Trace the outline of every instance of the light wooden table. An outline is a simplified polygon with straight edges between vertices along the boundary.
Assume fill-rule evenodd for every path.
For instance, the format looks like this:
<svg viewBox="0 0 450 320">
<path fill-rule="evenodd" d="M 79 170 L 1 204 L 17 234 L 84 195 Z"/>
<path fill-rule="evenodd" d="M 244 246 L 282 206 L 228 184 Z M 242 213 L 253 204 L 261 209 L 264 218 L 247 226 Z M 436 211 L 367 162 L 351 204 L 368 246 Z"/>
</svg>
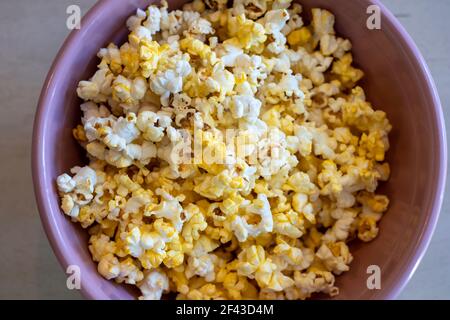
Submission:
<svg viewBox="0 0 450 320">
<path fill-rule="evenodd" d="M 34 199 L 31 180 L 30 157 L 32 124 L 38 96 L 45 76 L 56 53 L 68 32 L 65 23 L 67 5 L 78 4 L 84 14 L 95 0 L 0 0 L 0 148 L 1 152 L 0 181 L 0 298 L 53 299 L 81 299 L 80 293 L 66 289 L 65 276 L 56 260 L 41 226 Z M 425 56 L 439 89 L 447 122 L 450 105 L 450 21 L 450 0 L 382 0 L 394 12 L 413 37 Z M 446 197 L 437 229 L 429 249 L 413 278 L 399 298 L 408 299 L 439 299 L 450 298 L 450 203 Z"/>
</svg>

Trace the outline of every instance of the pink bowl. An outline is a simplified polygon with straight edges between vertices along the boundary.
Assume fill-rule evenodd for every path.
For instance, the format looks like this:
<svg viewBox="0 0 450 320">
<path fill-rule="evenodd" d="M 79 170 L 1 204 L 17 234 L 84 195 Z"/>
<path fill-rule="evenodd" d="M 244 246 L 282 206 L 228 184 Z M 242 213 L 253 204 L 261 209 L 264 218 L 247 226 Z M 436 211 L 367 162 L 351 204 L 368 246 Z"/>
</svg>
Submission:
<svg viewBox="0 0 450 320">
<path fill-rule="evenodd" d="M 391 200 L 390 208 L 381 223 L 379 238 L 368 244 L 353 243 L 351 248 L 355 258 L 350 271 L 338 278 L 337 283 L 341 290 L 338 299 L 392 299 L 396 297 L 411 277 L 424 254 L 436 225 L 442 201 L 446 175 L 447 151 L 443 115 L 437 92 L 429 71 L 423 58 L 407 33 L 390 12 L 376 0 L 301 0 L 307 9 L 314 6 L 330 9 L 337 17 L 337 29 L 340 34 L 351 39 L 354 47 L 355 62 L 367 73 L 363 85 L 369 98 L 377 108 L 386 111 L 394 129 L 390 135 L 391 147 L 388 156 L 392 171 L 391 180 L 381 187 L 381 192 L 386 193 Z M 79 103 L 75 90 L 79 80 L 90 78 L 98 62 L 96 52 L 111 41 L 124 41 L 127 32 L 125 25 L 126 18 L 135 12 L 137 7 L 146 7 L 151 2 L 144 0 L 104 0 L 95 5 L 83 19 L 81 30 L 72 32 L 57 56 L 42 90 L 34 125 L 32 163 L 35 192 L 42 221 L 51 244 L 64 269 L 69 265 L 78 265 L 81 269 L 81 290 L 88 299 L 130 299 L 136 297 L 137 291 L 104 279 L 98 273 L 88 251 L 86 233 L 62 214 L 54 182 L 56 177 L 70 168 L 85 161 L 83 152 L 72 137 L 71 130 L 80 120 Z M 366 29 L 367 7 L 372 4 L 379 5 L 382 13 L 381 31 Z M 368 290 L 366 283 L 368 277 L 367 270 L 368 265 L 378 265 L 381 270 L 381 290 Z M 184 1 L 169 1 L 175 8 Z"/>
</svg>

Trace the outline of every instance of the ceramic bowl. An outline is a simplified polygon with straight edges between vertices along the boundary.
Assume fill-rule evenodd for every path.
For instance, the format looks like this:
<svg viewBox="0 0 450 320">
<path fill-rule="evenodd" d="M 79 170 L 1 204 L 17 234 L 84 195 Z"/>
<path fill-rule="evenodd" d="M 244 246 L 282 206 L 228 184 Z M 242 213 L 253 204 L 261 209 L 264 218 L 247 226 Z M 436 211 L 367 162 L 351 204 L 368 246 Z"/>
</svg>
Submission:
<svg viewBox="0 0 450 320">
<path fill-rule="evenodd" d="M 380 2 L 373 0 L 301 0 L 306 9 L 313 7 L 325 8 L 336 14 L 336 29 L 341 36 L 352 39 L 355 64 L 363 69 L 366 75 L 362 84 L 370 100 L 376 108 L 386 111 L 394 127 L 390 137 L 391 146 L 387 159 L 391 165 L 392 174 L 390 180 L 381 186 L 379 192 L 387 194 L 391 200 L 390 208 L 381 221 L 379 237 L 371 243 L 355 243 L 350 246 L 354 257 L 350 271 L 336 278 L 341 293 L 335 299 L 391 299 L 396 297 L 411 277 L 418 265 L 429 243 L 437 222 L 442 200 L 446 174 L 446 140 L 442 111 L 437 92 L 426 63 L 410 37 L 392 14 Z M 80 29 L 72 32 L 60 50 L 50 70 L 41 95 L 36 115 L 33 137 L 32 165 L 35 191 L 42 222 L 54 251 L 65 270 L 70 265 L 78 265 L 81 270 L 81 289 L 85 297 L 95 299 L 134 299 L 138 294 L 137 290 L 105 280 L 99 275 L 88 251 L 87 233 L 61 213 L 54 179 L 73 166 L 85 162 L 84 153 L 72 137 L 71 130 L 80 120 L 79 100 L 76 94 L 77 83 L 83 79 L 88 79 L 93 73 L 98 62 L 96 52 L 113 40 L 117 43 L 125 41 L 127 32 L 125 21 L 138 7 L 145 8 L 152 1 L 136 0 L 104 0 L 98 2 L 84 17 Z M 366 25 L 368 17 L 367 9 L 371 4 L 380 7 L 382 17 L 380 30 L 369 30 Z M 381 269 L 381 289 L 370 290 L 367 286 L 368 268 L 373 264 Z M 172 8 L 180 7 L 183 1 L 169 1 Z"/>
</svg>

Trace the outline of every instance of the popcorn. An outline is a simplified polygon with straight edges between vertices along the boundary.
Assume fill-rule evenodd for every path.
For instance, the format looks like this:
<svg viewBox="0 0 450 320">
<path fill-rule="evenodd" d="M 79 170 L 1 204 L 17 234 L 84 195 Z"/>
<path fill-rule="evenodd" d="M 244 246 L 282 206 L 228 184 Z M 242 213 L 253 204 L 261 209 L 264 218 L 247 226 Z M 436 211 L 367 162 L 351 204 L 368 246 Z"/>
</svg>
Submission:
<svg viewBox="0 0 450 320">
<path fill-rule="evenodd" d="M 187 207 L 186 211 L 190 213 L 184 225 L 182 232 L 182 236 L 185 241 L 192 244 L 194 240 L 198 240 L 200 236 L 200 232 L 205 230 L 207 228 L 207 224 L 204 215 L 200 211 L 198 207 L 194 206 Z"/>
<path fill-rule="evenodd" d="M 242 13 L 236 17 L 232 17 L 228 20 L 228 24 L 227 26 L 229 35 L 231 38 L 225 42 L 236 44 L 243 49 L 248 51 L 255 52 L 261 51 L 262 45 L 266 41 L 267 37 L 265 33 L 264 27 L 259 23 L 248 19 Z"/>
<path fill-rule="evenodd" d="M 148 29 L 151 35 L 153 35 L 158 32 L 160 31 L 161 17 L 161 12 L 157 7 L 151 6 L 148 9 L 147 19 L 143 22 L 143 26 L 147 29 Z"/>
<path fill-rule="evenodd" d="M 120 283 L 124 282 L 128 284 L 135 285 L 141 281 L 144 277 L 144 276 L 143 272 L 139 269 L 135 262 L 130 258 L 128 258 L 121 262 L 120 263 L 120 272 L 116 280 L 119 284 Z"/>
<path fill-rule="evenodd" d="M 206 0 L 205 3 L 207 7 L 214 10 L 223 9 L 226 7 L 226 0 Z"/>
<path fill-rule="evenodd" d="M 299 97 L 303 97 L 304 95 L 302 91 L 300 90 L 299 85 L 299 81 L 301 81 L 301 75 L 295 75 L 297 76 L 289 75 L 284 75 L 281 79 L 280 84 L 279 82 L 279 87 L 283 89 L 285 95 L 289 97 L 294 96 Z"/>
<path fill-rule="evenodd" d="M 57 185 L 59 190 L 64 193 L 70 193 L 76 186 L 76 182 L 67 174 L 61 174 L 57 179 Z"/>
<path fill-rule="evenodd" d="M 115 74 L 119 73 L 123 70 L 122 65 L 122 59 L 121 54 L 119 49 L 115 44 L 111 43 L 110 43 L 107 48 L 101 48 L 97 55 L 101 60 L 101 64 L 100 62 L 101 69 L 105 69 L 107 72 L 107 67 Z"/>
<path fill-rule="evenodd" d="M 249 224 L 243 218 L 239 216 L 235 216 L 233 221 L 231 227 L 240 242 L 246 241 L 248 236 L 255 237 L 259 235 L 264 232 L 271 232 L 273 228 L 273 221 L 269 204 L 266 196 L 262 194 L 259 194 L 257 199 L 253 201 L 253 203 L 246 208 L 246 213 L 251 214 L 260 215 L 260 221 L 257 225 Z"/>
<path fill-rule="evenodd" d="M 254 20 L 260 17 L 266 13 L 268 5 L 267 6 L 267 1 L 261 0 L 236 0 L 233 5 L 236 11 L 238 11 L 241 13 L 245 13 L 246 16 Z"/>
<path fill-rule="evenodd" d="M 121 75 L 125 78 L 131 78 L 137 75 L 139 70 L 139 54 L 136 45 L 132 43 L 126 43 L 120 47 L 120 53 L 122 68 Z"/>
<path fill-rule="evenodd" d="M 216 57 L 215 55 L 210 48 L 210 47 L 205 44 L 199 40 L 191 37 L 186 37 L 180 41 L 180 47 L 181 49 L 186 51 L 192 56 L 197 56 L 202 59 L 208 60 L 209 63 L 213 64 L 218 61 L 216 61 Z"/>
<path fill-rule="evenodd" d="M 225 192 L 228 187 L 231 187 L 232 179 L 228 176 L 229 172 L 224 170 L 221 174 L 217 175 L 218 176 L 209 174 L 199 178 L 198 180 L 198 184 L 195 186 L 194 191 L 199 194 L 209 199 L 214 200 L 219 199 L 223 197 Z"/>
<path fill-rule="evenodd" d="M 294 239 L 300 238 L 304 233 L 303 220 L 300 218 L 298 213 L 291 211 L 284 213 L 278 213 L 274 215 L 274 230 L 278 233 Z"/>
<path fill-rule="evenodd" d="M 82 122 L 84 125 L 85 123 L 95 119 L 100 120 L 97 118 L 108 118 L 111 114 L 110 110 L 103 105 L 98 106 L 98 105 L 92 102 L 87 102 L 80 105 L 80 109 L 81 109 L 83 113 Z"/>
<path fill-rule="evenodd" d="M 277 10 L 272 10 L 268 11 L 265 15 L 260 21 L 263 24 L 267 34 L 271 35 L 273 41 L 267 45 L 267 50 L 275 54 L 279 54 L 285 50 L 286 39 L 283 33 L 281 32 L 289 18 L 289 14 L 287 10 L 283 9 L 279 9 Z"/>
<path fill-rule="evenodd" d="M 312 183 L 310 178 L 306 173 L 302 172 L 297 172 L 288 178 L 287 183 L 284 188 L 288 190 L 292 190 L 298 193 L 302 193 L 308 195 L 312 195 L 317 192 L 317 187 Z"/>
<path fill-rule="evenodd" d="M 201 13 L 202 13 L 206 10 L 206 6 L 204 2 L 200 0 L 194 0 L 194 1 L 190 3 L 186 3 L 183 7 L 183 10 L 188 11 L 195 11 Z"/>
<path fill-rule="evenodd" d="M 287 138 L 291 148 L 294 152 L 298 151 L 301 155 L 305 157 L 311 154 L 312 150 L 313 142 L 313 135 L 311 131 L 307 127 L 303 126 L 294 126 L 295 136 L 288 136 Z"/>
<path fill-rule="evenodd" d="M 315 224 L 316 221 L 312 206 L 309 202 L 308 204 L 308 199 L 307 195 L 300 193 L 296 193 L 293 197 L 292 202 L 292 206 L 295 211 L 299 213 L 302 213 L 305 218 L 310 222 L 314 224 Z"/>
<path fill-rule="evenodd" d="M 91 244 L 89 247 L 89 251 L 91 252 L 93 260 L 95 261 L 99 261 L 105 256 L 110 254 L 114 254 L 116 250 L 116 245 L 112 240 L 111 242 L 109 237 L 103 234 L 100 234 L 91 236 L 89 241 Z"/>
<path fill-rule="evenodd" d="M 320 36 L 324 35 L 333 34 L 334 34 L 334 27 L 335 19 L 333 14 L 327 10 L 314 8 L 316 9 L 312 9 L 312 26 L 314 29 L 316 34 Z"/>
<path fill-rule="evenodd" d="M 284 261 L 288 265 L 286 269 L 290 267 L 297 269 L 300 267 L 302 269 L 306 269 L 310 265 L 312 261 L 308 261 L 308 257 L 305 256 L 301 248 L 294 247 L 283 241 L 274 247 L 273 252 Z"/>
<path fill-rule="evenodd" d="M 298 68 L 301 74 L 308 78 L 312 81 L 314 85 L 318 85 L 323 84 L 325 80 L 324 73 L 329 68 L 333 61 L 333 57 L 324 57 L 320 52 L 315 52 L 312 54 L 308 53 L 303 47 L 299 47 L 296 52 L 296 53 L 291 55 L 291 63 L 298 62 Z"/>
<path fill-rule="evenodd" d="M 170 220 L 178 232 L 181 230 L 183 222 L 181 215 L 183 209 L 179 202 L 180 201 L 169 194 L 163 191 L 158 189 L 157 193 L 161 194 L 162 198 L 161 202 L 156 206 L 155 206 L 153 210 L 146 215 L 151 216 L 153 215 L 158 218 L 164 218 Z"/>
<path fill-rule="evenodd" d="M 345 53 L 351 49 L 351 44 L 349 40 L 345 40 L 341 38 L 337 38 L 333 35 L 332 35 L 326 34 L 328 35 L 323 35 L 320 40 L 320 49 L 322 54 L 326 56 L 333 55 L 337 58 L 342 58 Z"/>
<path fill-rule="evenodd" d="M 131 231 L 129 235 L 126 237 L 127 249 L 130 255 L 137 258 L 143 253 L 143 250 L 141 246 L 141 233 L 138 227 L 134 227 Z"/>
<path fill-rule="evenodd" d="M 155 75 L 151 77 L 150 88 L 153 92 L 161 97 L 161 104 L 164 106 L 168 106 L 169 100 L 170 95 L 181 92 L 183 84 L 183 77 L 185 77 L 191 72 L 191 68 L 188 62 L 184 60 L 181 60 L 176 63 L 175 69 L 170 69 L 163 72 L 160 71 Z"/>
<path fill-rule="evenodd" d="M 352 87 L 363 77 L 364 73 L 360 70 L 351 66 L 353 59 L 351 54 L 349 53 L 343 55 L 339 60 L 333 63 L 332 73 L 338 76 L 340 80 L 344 85 L 348 87 Z"/>
<path fill-rule="evenodd" d="M 200 257 L 213 251 L 220 245 L 215 241 L 203 235 L 201 235 L 198 240 L 196 240 L 192 249 L 192 251 L 188 252 L 187 253 L 195 257 Z"/>
<path fill-rule="evenodd" d="M 226 67 L 234 66 L 236 62 L 236 59 L 243 54 L 243 49 L 230 43 L 224 43 L 219 47 L 218 47 L 216 51 L 218 51 L 218 56 Z"/>
<path fill-rule="evenodd" d="M 319 259 L 321 259 L 327 269 L 338 275 L 344 272 L 349 270 L 349 265 L 353 259 L 348 248 L 344 242 L 337 242 L 331 245 L 322 244 L 322 245 L 317 252 L 316 255 Z"/>
<path fill-rule="evenodd" d="M 350 229 L 355 219 L 355 213 L 352 211 L 340 209 L 336 209 L 331 213 L 331 217 L 335 220 L 334 224 L 331 229 L 328 229 L 326 233 L 323 237 L 323 241 L 330 242 L 334 243 L 334 242 L 347 239 L 349 235 Z"/>
<path fill-rule="evenodd" d="M 230 110 L 232 114 L 235 119 L 239 119 L 243 118 L 247 120 L 248 122 L 252 123 L 258 118 L 260 111 L 261 106 L 261 102 L 251 96 L 237 95 L 232 98 L 232 101 L 230 106 Z"/>
<path fill-rule="evenodd" d="M 311 39 L 312 35 L 310 31 L 307 27 L 301 27 L 297 29 L 296 29 L 289 33 L 288 38 L 287 36 L 287 41 L 289 45 L 294 47 L 297 46 L 303 46 L 307 44 Z"/>
<path fill-rule="evenodd" d="M 211 92 L 219 92 L 221 96 L 225 96 L 231 94 L 234 88 L 235 82 L 233 74 L 226 70 L 225 70 L 223 65 L 218 62 L 215 66 L 211 77 L 207 79 L 207 85 Z"/>
<path fill-rule="evenodd" d="M 349 247 L 351 240 L 369 242 L 380 232 L 378 224 L 389 205 L 388 197 L 376 193 L 378 182 L 388 180 L 391 171 L 385 159 L 390 146 L 388 137 L 392 127 L 385 112 L 373 108 L 358 82 L 365 74 L 354 66 L 350 41 L 335 34 L 335 16 L 325 9 L 313 8 L 311 24 L 304 24 L 302 6 L 289 0 L 195 0 L 178 10 L 169 10 L 167 2 L 137 10 L 126 22 L 129 33 L 127 41 L 119 46 L 112 43 L 98 52 L 98 69 L 89 80 L 79 82 L 76 93 L 83 100 L 81 121 L 71 133 L 88 154 L 88 164 L 57 176 L 56 184 L 64 214 L 87 230 L 90 236 L 88 247 L 100 275 L 109 280 L 138 287 L 141 293 L 140 299 L 160 299 L 164 293 L 175 293 L 178 299 L 306 299 L 317 293 L 336 295 L 335 277 L 349 270 L 353 258 Z"/>
<path fill-rule="evenodd" d="M 274 33 L 279 32 L 284 28 L 285 24 L 289 19 L 289 14 L 287 10 L 283 9 L 279 9 L 277 10 L 272 10 L 268 11 L 260 21 L 264 26 L 266 30 L 267 33 Z"/>
<path fill-rule="evenodd" d="M 263 247 L 259 246 L 252 246 L 242 251 L 239 255 L 240 260 L 246 261 L 238 264 L 238 273 L 247 276 L 252 274 L 257 271 L 259 266 L 261 265 L 265 258 L 265 252 Z"/>
<path fill-rule="evenodd" d="M 119 276 L 120 272 L 119 260 L 112 254 L 107 254 L 100 259 L 98 266 L 98 271 L 102 276 L 108 280 L 116 278 Z"/>
<path fill-rule="evenodd" d="M 211 25 L 209 21 L 198 16 L 194 16 L 196 18 L 187 20 L 185 16 L 185 22 L 189 25 L 187 32 L 194 34 L 198 34 L 202 35 L 213 34 L 214 30 Z"/>
<path fill-rule="evenodd" d="M 201 257 L 189 257 L 188 263 L 187 267 L 185 271 L 187 278 L 191 278 L 195 275 L 206 278 L 204 279 L 209 282 L 214 281 L 215 276 L 214 269 L 214 257 L 216 256 L 210 255 L 206 255 Z"/>
<path fill-rule="evenodd" d="M 164 292 L 169 289 L 169 281 L 166 275 L 161 271 L 155 270 L 147 273 L 141 283 L 137 284 L 142 293 L 141 300 L 159 300 Z"/>
<path fill-rule="evenodd" d="M 138 51 L 140 62 L 141 73 L 143 77 L 147 79 L 156 71 L 158 67 L 158 63 L 163 60 L 163 55 L 167 53 L 167 46 L 161 46 L 155 41 L 146 41 L 145 39 L 140 41 Z"/>
<path fill-rule="evenodd" d="M 147 16 L 146 12 L 139 8 L 138 8 L 136 12 L 136 15 L 134 15 L 127 19 L 126 25 L 129 30 L 132 31 L 141 26 L 142 22 L 146 17 Z M 152 7 L 151 10 L 154 11 L 160 11 Z M 149 10 L 150 12 L 150 7 Z"/>
<path fill-rule="evenodd" d="M 72 196 L 65 194 L 67 195 L 64 195 L 61 201 L 61 208 L 65 214 L 69 215 L 69 216 L 74 218 L 78 217 L 80 209 L 80 207 L 79 206 L 75 204 L 73 197 L 70 197 Z"/>
<path fill-rule="evenodd" d="M 297 271 L 294 274 L 294 278 L 296 290 L 296 295 L 295 299 L 304 299 L 310 297 L 312 293 L 317 292 L 322 292 L 333 296 L 337 295 L 339 291 L 337 287 L 334 286 L 335 278 L 331 272 L 323 271 L 317 270 L 319 271 L 312 271 L 304 273 L 301 273 Z"/>
<path fill-rule="evenodd" d="M 322 156 L 329 159 L 333 159 L 335 156 L 335 150 L 337 147 L 337 143 L 334 138 L 327 134 L 327 129 L 324 125 L 323 127 L 312 129 L 313 140 L 314 154 L 317 156 Z"/>
<path fill-rule="evenodd" d="M 92 78 L 88 81 L 81 81 L 78 86 L 77 93 L 79 97 L 85 100 L 90 100 L 96 102 L 106 102 L 108 97 L 112 91 L 112 84 L 114 77 L 109 69 L 104 68 L 97 71 Z"/>
<path fill-rule="evenodd" d="M 79 218 L 80 207 L 87 205 L 94 197 L 94 187 L 97 183 L 97 176 L 95 171 L 88 166 L 82 168 L 78 167 L 71 168 L 71 172 L 75 174 L 72 178 L 65 173 L 57 178 L 58 189 L 62 195 L 62 208 L 64 213 L 74 218 Z"/>
<path fill-rule="evenodd" d="M 358 231 L 357 235 L 359 239 L 365 242 L 369 242 L 375 238 L 378 234 L 379 230 L 375 219 L 370 217 L 361 217 L 358 222 Z"/>
<path fill-rule="evenodd" d="M 260 246 L 252 246 L 241 253 L 239 259 L 250 261 L 244 263 L 238 264 L 238 273 L 248 276 L 250 278 L 255 278 L 259 286 L 263 288 L 267 288 L 276 291 L 281 291 L 293 285 L 294 281 L 290 278 L 277 271 L 277 267 L 270 258 L 266 258 L 264 249 Z"/>
</svg>

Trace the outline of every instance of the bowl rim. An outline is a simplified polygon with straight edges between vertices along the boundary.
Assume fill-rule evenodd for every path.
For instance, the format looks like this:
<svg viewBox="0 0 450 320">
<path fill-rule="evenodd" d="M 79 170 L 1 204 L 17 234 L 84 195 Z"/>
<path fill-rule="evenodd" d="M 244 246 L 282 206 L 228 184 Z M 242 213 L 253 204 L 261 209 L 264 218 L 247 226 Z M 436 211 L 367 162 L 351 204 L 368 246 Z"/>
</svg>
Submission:
<svg viewBox="0 0 450 320">
<path fill-rule="evenodd" d="M 437 224 L 443 200 L 445 187 L 447 168 L 447 143 L 444 116 L 437 89 L 425 60 L 411 37 L 393 14 L 378 0 L 365 0 L 370 5 L 375 5 L 379 7 L 382 15 L 383 23 L 388 23 L 396 33 L 402 46 L 408 51 L 417 69 L 417 73 L 426 86 L 426 91 L 430 92 L 434 109 L 434 120 L 437 130 L 437 138 L 439 146 L 439 160 L 437 172 L 436 193 L 431 207 L 431 211 L 422 232 L 419 236 L 417 249 L 409 258 L 405 265 L 402 275 L 382 296 L 387 300 L 395 299 L 404 288 L 414 274 L 428 247 Z M 67 58 L 67 53 L 73 50 L 84 36 L 83 28 L 70 32 L 56 56 L 48 73 L 41 92 L 35 116 L 33 129 L 31 162 L 34 191 L 40 217 L 46 234 L 53 250 L 61 266 L 66 270 L 69 261 L 62 238 L 61 230 L 55 220 L 55 214 L 61 214 L 60 208 L 53 208 L 47 196 L 49 191 L 49 183 L 46 179 L 47 174 L 44 160 L 45 148 L 43 138 L 45 129 L 43 123 L 50 111 L 55 87 L 55 80 L 58 76 L 59 71 Z M 81 25 L 90 25 L 100 12 L 114 0 L 104 0 L 95 3 L 88 11 L 82 19 Z M 100 298 L 96 293 L 98 289 L 90 282 L 84 282 L 80 290 L 84 297 L 90 299 Z"/>
</svg>

